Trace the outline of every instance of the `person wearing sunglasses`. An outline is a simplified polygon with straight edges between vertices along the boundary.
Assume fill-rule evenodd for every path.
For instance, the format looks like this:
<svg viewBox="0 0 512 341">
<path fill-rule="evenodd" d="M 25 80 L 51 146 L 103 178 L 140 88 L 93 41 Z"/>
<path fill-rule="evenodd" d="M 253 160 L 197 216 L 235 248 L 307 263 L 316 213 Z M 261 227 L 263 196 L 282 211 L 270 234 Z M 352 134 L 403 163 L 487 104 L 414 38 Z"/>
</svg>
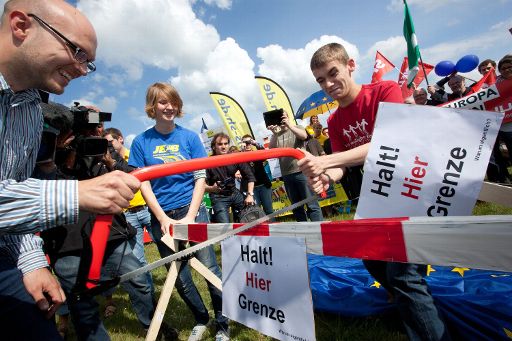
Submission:
<svg viewBox="0 0 512 341">
<path fill-rule="evenodd" d="M 5 3 L 0 22 L 0 139 L 0 242 L 0 325 L 3 340 L 58 340 L 62 339 L 50 319 L 65 299 L 65 295 L 57 281 L 47 269 L 48 264 L 42 250 L 42 240 L 33 233 L 63 225 L 78 223 L 78 209 L 105 214 L 120 213 L 140 186 L 140 182 L 134 177 L 126 173 L 117 171 L 101 177 L 84 181 L 66 180 L 52 181 L 29 178 L 34 169 L 43 127 L 43 119 L 40 106 L 41 98 L 37 89 L 61 95 L 71 80 L 86 75 L 96 69 L 94 62 L 97 43 L 95 31 L 86 17 L 70 4 L 61 0 L 10 0 Z"/>
</svg>

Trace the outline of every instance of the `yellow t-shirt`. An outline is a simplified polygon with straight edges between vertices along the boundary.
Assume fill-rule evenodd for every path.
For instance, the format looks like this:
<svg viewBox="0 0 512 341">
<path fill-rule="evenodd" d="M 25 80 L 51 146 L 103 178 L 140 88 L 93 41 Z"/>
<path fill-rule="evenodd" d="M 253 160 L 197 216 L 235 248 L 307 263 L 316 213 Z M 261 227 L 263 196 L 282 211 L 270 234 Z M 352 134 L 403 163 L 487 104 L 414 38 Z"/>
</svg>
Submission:
<svg viewBox="0 0 512 341">
<path fill-rule="evenodd" d="M 321 134 L 317 137 L 315 137 L 323 148 L 324 144 L 324 143 L 327 138 L 325 135 Z"/>
<path fill-rule="evenodd" d="M 146 203 L 142 195 L 140 190 L 134 194 L 134 198 L 130 201 L 128 209 L 129 208 L 131 208 L 139 206 L 146 205 Z M 127 162 L 128 161 L 130 152 L 128 149 L 124 156 L 124 158 Z"/>
<path fill-rule="evenodd" d="M 308 134 L 308 135 L 313 136 L 314 136 L 314 130 L 312 126 L 309 125 L 305 127 L 305 129 Z"/>
</svg>

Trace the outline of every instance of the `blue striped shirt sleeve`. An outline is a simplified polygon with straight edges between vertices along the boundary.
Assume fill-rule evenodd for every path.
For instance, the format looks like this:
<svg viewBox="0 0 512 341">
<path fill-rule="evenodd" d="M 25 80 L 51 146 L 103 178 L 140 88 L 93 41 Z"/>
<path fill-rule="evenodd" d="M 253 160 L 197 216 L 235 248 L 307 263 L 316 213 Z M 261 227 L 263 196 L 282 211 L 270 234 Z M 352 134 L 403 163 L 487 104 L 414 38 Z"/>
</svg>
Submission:
<svg viewBox="0 0 512 341">
<path fill-rule="evenodd" d="M 0 182 L 0 233 L 20 234 L 36 232 L 63 225 L 76 223 L 78 220 L 78 181 L 72 180 L 60 180 L 56 181 L 48 180 L 27 179 L 25 182 L 17 182 L 14 180 L 5 180 Z"/>
<path fill-rule="evenodd" d="M 34 179 L 29 179 L 20 183 L 10 180 L 0 182 L 0 227 L 2 233 L 9 233 L 0 238 L 0 245 L 6 249 L 23 274 L 44 267 L 48 265 L 42 249 L 43 241 L 31 233 L 62 225 L 71 224 L 78 222 L 78 181 L 46 181 Z"/>
<path fill-rule="evenodd" d="M 47 261 L 42 249 L 43 242 L 41 238 L 33 234 L 25 234 L 23 235 L 5 235 L 0 237 L 0 241 L 3 251 L 7 251 L 9 256 L 14 264 L 17 264 L 17 266 L 23 274 L 25 274 L 34 270 L 48 266 Z"/>
<path fill-rule="evenodd" d="M 42 130 L 43 120 L 39 104 L 40 98 L 36 90 L 28 90 L 15 93 L 11 90 L 0 73 L 0 142 L 0 200 L 0 253 L 10 258 L 24 274 L 33 270 L 47 266 L 47 262 L 42 250 L 42 240 L 32 233 L 61 225 L 76 223 L 78 219 L 78 181 L 43 181 L 29 178 L 34 168 Z"/>
</svg>

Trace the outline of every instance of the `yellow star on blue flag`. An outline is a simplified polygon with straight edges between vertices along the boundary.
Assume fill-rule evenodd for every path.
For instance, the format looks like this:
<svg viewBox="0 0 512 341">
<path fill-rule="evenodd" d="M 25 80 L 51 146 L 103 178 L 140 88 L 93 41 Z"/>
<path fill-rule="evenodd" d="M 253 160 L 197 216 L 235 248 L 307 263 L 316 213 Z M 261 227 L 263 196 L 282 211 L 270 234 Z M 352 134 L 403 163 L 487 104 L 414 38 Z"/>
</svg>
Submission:
<svg viewBox="0 0 512 341">
<path fill-rule="evenodd" d="M 307 98 L 303 102 L 300 106 L 295 115 L 295 119 L 304 119 L 313 116 L 322 114 L 328 112 L 330 113 L 332 108 L 338 106 L 337 101 L 334 100 L 329 96 L 322 90 L 321 90 L 314 93 Z"/>
<path fill-rule="evenodd" d="M 462 278 L 463 276 L 465 271 L 469 271 L 471 269 L 467 268 L 455 267 L 450 271 L 454 272 L 459 273 Z"/>
<path fill-rule="evenodd" d="M 370 285 L 370 287 L 374 287 L 379 288 L 381 287 L 381 285 L 378 281 L 374 281 L 372 285 Z"/>
<path fill-rule="evenodd" d="M 504 328 L 503 328 L 506 335 L 509 339 L 512 339 L 512 331 L 508 330 L 510 329 Z"/>
</svg>

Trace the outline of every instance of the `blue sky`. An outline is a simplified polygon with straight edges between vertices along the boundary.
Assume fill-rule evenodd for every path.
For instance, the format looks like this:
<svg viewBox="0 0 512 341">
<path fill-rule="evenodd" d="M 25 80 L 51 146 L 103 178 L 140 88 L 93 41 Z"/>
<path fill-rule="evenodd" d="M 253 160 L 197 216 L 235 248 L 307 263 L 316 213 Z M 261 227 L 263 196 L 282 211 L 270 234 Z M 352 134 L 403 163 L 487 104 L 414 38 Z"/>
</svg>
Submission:
<svg viewBox="0 0 512 341">
<path fill-rule="evenodd" d="M 287 91 L 295 111 L 307 96 L 319 89 L 308 67 L 311 56 L 318 47 L 328 42 L 339 42 L 345 45 L 350 55 L 356 59 L 358 67 L 354 77 L 358 83 L 366 83 L 370 81 L 377 49 L 399 68 L 406 53 L 406 45 L 402 35 L 403 5 L 401 0 L 371 0 L 367 1 L 337 0 L 126 0 L 81 0 L 72 2 L 89 17 L 96 29 L 99 43 L 96 62 L 97 71 L 90 76 L 73 81 L 62 96 L 52 96 L 51 100 L 69 105 L 76 101 L 86 104 L 94 104 L 103 110 L 113 112 L 112 121 L 106 126 L 114 126 L 122 130 L 129 145 L 134 136 L 153 125 L 153 121 L 147 118 L 143 110 L 146 87 L 156 81 L 170 82 L 177 87 L 184 101 L 185 116 L 176 122 L 199 133 L 202 117 L 210 128 L 222 124 L 209 96 L 210 91 L 224 92 L 237 100 L 243 106 L 258 140 L 267 135 L 260 115 L 265 110 L 254 76 L 259 75 L 272 78 Z M 434 64 L 442 60 L 456 61 L 466 54 L 475 54 L 482 60 L 488 58 L 498 60 L 507 53 L 512 52 L 512 36 L 508 30 L 512 27 L 512 0 L 408 0 L 424 62 Z M 397 80 L 398 72 L 393 70 L 383 78 Z M 477 71 L 465 75 L 474 79 L 479 79 Z M 432 73 L 428 80 L 434 82 L 439 78 Z"/>
</svg>

